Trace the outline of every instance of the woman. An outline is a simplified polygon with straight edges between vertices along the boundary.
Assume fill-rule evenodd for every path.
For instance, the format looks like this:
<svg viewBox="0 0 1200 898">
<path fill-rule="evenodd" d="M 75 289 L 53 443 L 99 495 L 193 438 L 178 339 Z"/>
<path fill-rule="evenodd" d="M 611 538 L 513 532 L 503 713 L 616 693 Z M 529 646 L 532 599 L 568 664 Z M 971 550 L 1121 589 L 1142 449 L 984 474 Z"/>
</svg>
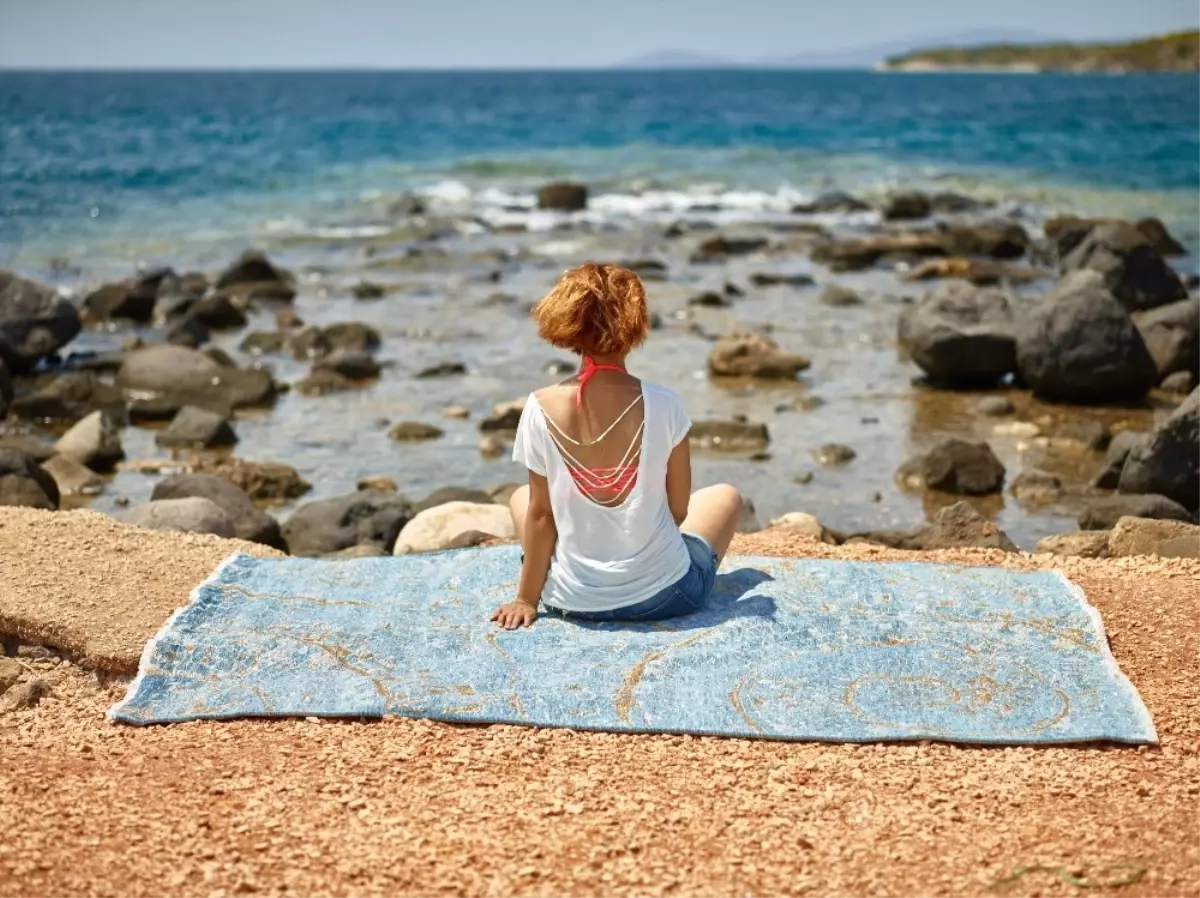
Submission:
<svg viewBox="0 0 1200 898">
<path fill-rule="evenodd" d="M 612 265 L 586 264 L 566 273 L 532 311 L 543 340 L 581 355 L 580 372 L 560 384 L 534 392 L 525 403 L 512 456 L 529 470 L 529 484 L 515 492 L 509 505 L 524 555 L 517 597 L 499 608 L 491 618 L 507 630 L 530 625 L 536 619 L 539 600 L 549 612 L 588 621 L 657 620 L 697 611 L 713 588 L 717 567 L 728 548 L 739 519 L 742 501 L 737 489 L 723 484 L 692 493 L 688 434 L 691 424 L 679 397 L 667 388 L 643 382 L 626 371 L 626 358 L 649 333 L 644 287 L 635 273 Z"/>
</svg>

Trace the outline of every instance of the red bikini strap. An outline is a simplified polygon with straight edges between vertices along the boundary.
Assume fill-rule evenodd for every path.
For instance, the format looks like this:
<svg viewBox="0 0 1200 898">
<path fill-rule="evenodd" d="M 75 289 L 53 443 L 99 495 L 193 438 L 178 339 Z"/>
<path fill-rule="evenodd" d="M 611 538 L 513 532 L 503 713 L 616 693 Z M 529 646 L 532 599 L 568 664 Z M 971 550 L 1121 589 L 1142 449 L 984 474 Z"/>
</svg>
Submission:
<svg viewBox="0 0 1200 898">
<path fill-rule="evenodd" d="M 603 370 L 615 371 L 623 373 L 627 371 L 623 366 L 613 365 L 599 365 L 589 356 L 584 356 L 578 379 L 577 408 L 582 408 L 584 387 L 596 372 Z"/>
</svg>

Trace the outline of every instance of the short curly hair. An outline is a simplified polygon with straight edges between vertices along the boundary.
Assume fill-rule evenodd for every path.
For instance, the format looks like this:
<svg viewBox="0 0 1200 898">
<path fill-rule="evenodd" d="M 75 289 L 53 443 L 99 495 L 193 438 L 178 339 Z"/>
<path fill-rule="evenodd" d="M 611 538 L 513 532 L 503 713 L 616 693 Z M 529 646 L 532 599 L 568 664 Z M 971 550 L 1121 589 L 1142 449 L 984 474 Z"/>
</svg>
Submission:
<svg viewBox="0 0 1200 898">
<path fill-rule="evenodd" d="M 531 313 L 538 326 L 540 336 L 552 345 L 584 355 L 622 355 L 639 346 L 647 337 L 649 322 L 643 283 L 633 271 L 612 264 L 588 263 L 566 272 L 551 291 L 534 306 Z"/>
</svg>

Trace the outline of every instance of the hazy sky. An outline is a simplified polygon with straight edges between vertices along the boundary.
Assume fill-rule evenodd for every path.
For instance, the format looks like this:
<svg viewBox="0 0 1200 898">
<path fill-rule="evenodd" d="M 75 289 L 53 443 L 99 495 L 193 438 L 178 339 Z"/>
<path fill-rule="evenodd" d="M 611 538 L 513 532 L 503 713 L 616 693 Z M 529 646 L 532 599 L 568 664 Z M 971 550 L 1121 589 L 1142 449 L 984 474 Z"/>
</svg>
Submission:
<svg viewBox="0 0 1200 898">
<path fill-rule="evenodd" d="M 0 0 L 0 67 L 245 68 L 249 67 L 348 68 L 540 67 L 603 66 L 653 50 L 685 50 L 742 59 L 870 45 L 903 38 L 952 33 L 972 29 L 1016 29 L 1080 39 L 1132 36 L 1198 26 L 1198 0 L 991 0 L 645 0 L 205 0 Z"/>
</svg>

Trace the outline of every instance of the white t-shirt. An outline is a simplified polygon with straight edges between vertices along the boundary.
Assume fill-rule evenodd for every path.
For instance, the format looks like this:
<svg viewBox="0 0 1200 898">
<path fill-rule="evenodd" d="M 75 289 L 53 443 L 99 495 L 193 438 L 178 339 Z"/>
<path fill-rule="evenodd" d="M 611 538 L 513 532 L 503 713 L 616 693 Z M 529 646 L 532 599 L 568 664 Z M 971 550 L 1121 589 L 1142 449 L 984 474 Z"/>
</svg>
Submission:
<svg viewBox="0 0 1200 898">
<path fill-rule="evenodd" d="M 615 507 L 600 506 L 580 492 L 553 439 L 536 395 L 531 394 L 524 408 L 515 439 L 513 459 L 547 480 L 558 539 L 541 599 L 547 605 L 574 611 L 603 611 L 639 603 L 679 580 L 690 567 L 690 557 L 670 510 L 666 488 L 667 462 L 672 451 L 687 435 L 691 425 L 679 395 L 667 388 L 643 382 L 644 426 L 637 479 L 623 503 Z"/>
</svg>

